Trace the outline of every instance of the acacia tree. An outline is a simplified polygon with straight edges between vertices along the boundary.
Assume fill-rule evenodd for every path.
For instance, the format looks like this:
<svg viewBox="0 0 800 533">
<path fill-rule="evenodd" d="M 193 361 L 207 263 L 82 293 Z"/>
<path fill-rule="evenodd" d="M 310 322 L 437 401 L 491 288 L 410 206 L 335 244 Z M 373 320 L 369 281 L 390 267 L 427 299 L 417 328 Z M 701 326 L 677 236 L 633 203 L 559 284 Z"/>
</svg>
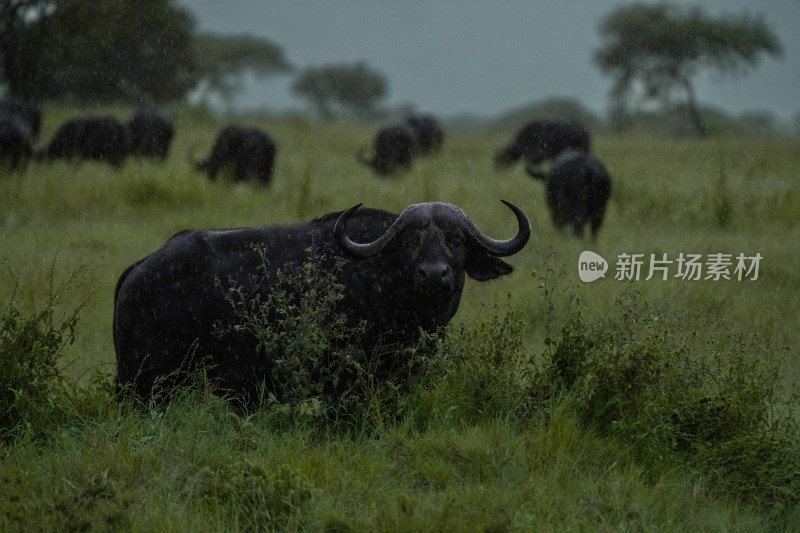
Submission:
<svg viewBox="0 0 800 533">
<path fill-rule="evenodd" d="M 377 102 L 384 98 L 388 92 L 386 81 L 382 75 L 374 71 L 361 61 L 353 65 L 341 64 L 307 69 L 297 77 L 292 87 L 292 91 L 302 98 L 308 100 L 322 118 L 329 120 L 341 115 L 349 114 L 357 118 L 367 117 L 374 112 Z"/>
<path fill-rule="evenodd" d="M 209 93 L 216 93 L 224 99 L 228 99 L 241 88 L 241 75 L 248 70 L 259 77 L 290 72 L 293 67 L 285 58 L 281 48 L 268 40 L 250 36 L 225 36 L 210 34 L 198 34 L 194 38 L 195 61 L 198 71 L 198 83 L 200 87 L 200 98 L 205 99 Z"/>
<path fill-rule="evenodd" d="M 780 55 L 782 51 L 779 41 L 762 18 L 746 15 L 729 15 L 714 19 L 707 16 L 698 8 L 683 10 L 671 4 L 628 4 L 614 11 L 601 22 L 599 30 L 604 42 L 595 52 L 595 60 L 602 72 L 613 77 L 612 108 L 625 114 L 626 102 L 636 91 L 645 100 L 655 100 L 665 104 L 671 102 L 677 94 L 682 94 L 695 130 L 700 135 L 706 135 L 706 127 L 698 109 L 692 80 L 701 71 L 712 70 L 724 75 L 740 75 L 756 65 L 762 54 Z"/>
</svg>

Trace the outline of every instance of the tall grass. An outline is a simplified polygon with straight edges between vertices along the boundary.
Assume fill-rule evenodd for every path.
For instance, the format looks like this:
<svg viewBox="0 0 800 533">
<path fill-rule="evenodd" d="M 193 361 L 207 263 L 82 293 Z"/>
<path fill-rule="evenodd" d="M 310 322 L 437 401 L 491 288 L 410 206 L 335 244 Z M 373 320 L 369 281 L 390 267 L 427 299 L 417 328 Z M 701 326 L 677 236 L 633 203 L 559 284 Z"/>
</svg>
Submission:
<svg viewBox="0 0 800 533">
<path fill-rule="evenodd" d="M 370 127 L 251 117 L 240 121 L 265 128 L 278 142 L 278 160 L 274 185 L 211 183 L 193 170 L 190 157 L 200 157 L 224 122 L 190 108 L 175 108 L 178 137 L 166 164 L 129 160 L 119 172 L 98 164 L 34 164 L 22 175 L 0 176 L 0 255 L 11 270 L 0 282 L 0 301 L 19 327 L 3 326 L 3 338 L 25 331 L 51 340 L 52 359 L 31 367 L 46 374 L 30 378 L 28 396 L 50 401 L 19 403 L 21 385 L 4 383 L 3 397 L 16 404 L 5 412 L 0 470 L 0 530 L 51 530 L 334 531 L 393 530 L 506 531 L 591 529 L 760 531 L 797 528 L 798 444 L 792 380 L 797 373 L 798 201 L 795 179 L 800 160 L 797 142 L 730 139 L 680 140 L 604 137 L 593 143 L 612 174 L 614 191 L 606 222 L 596 243 L 578 241 L 551 228 L 541 186 L 518 169 L 502 173 L 492 168 L 492 154 L 506 139 L 486 134 L 449 133 L 442 156 L 418 160 L 407 175 L 380 180 L 355 161 L 356 147 L 372 142 Z M 163 406 L 116 400 L 112 384 L 114 358 L 111 331 L 113 289 L 121 270 L 159 246 L 175 232 L 191 227 L 224 227 L 300 221 L 361 202 L 398 212 L 410 203 L 437 199 L 460 205 L 485 233 L 505 239 L 514 229 L 500 198 L 518 203 L 530 217 L 534 230 L 530 246 L 509 260 L 517 269 L 512 277 L 487 284 L 467 282 L 460 310 L 443 338 L 428 338 L 411 355 L 422 369 L 404 382 L 372 382 L 333 416 L 273 404 L 248 413 L 216 393 L 202 377 Z M 577 280 L 577 256 L 589 248 L 611 262 L 621 253 L 761 253 L 759 280 L 688 281 L 679 279 L 619 282 L 612 275 L 589 284 Z M 47 109 L 43 139 L 77 110 Z M 4 352 L 12 364 L 24 352 L 15 348 Z M 78 272 L 82 283 L 59 284 Z"/>
</svg>

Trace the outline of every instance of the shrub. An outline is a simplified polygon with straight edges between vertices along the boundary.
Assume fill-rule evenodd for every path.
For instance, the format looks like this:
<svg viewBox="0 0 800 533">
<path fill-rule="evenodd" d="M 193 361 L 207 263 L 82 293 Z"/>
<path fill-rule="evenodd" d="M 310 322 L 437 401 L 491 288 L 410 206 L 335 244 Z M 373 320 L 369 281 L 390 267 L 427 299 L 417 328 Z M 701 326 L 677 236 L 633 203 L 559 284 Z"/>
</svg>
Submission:
<svg viewBox="0 0 800 533">
<path fill-rule="evenodd" d="M 68 388 L 58 364 L 64 347 L 74 342 L 81 304 L 68 314 L 61 315 L 58 308 L 65 292 L 79 282 L 81 270 L 73 273 L 59 286 L 54 285 L 52 266 L 49 273 L 50 285 L 49 295 L 42 309 L 36 309 L 32 303 L 24 301 L 19 292 L 19 274 L 9 273 L 12 280 L 12 290 L 8 301 L 0 312 L 0 401 L 0 437 L 4 439 L 11 438 L 20 431 L 38 432 L 52 422 L 48 418 L 62 416 L 67 408 L 64 398 Z"/>
<path fill-rule="evenodd" d="M 268 274 L 266 252 L 262 245 L 254 245 L 254 250 L 261 255 L 263 275 L 254 277 L 248 287 L 241 285 L 228 289 L 228 299 L 235 311 L 237 322 L 232 325 L 217 324 L 216 328 L 223 333 L 228 328 L 250 334 L 256 338 L 258 352 L 273 360 L 270 378 L 276 389 L 263 391 L 263 401 L 305 407 L 309 399 L 317 398 L 323 411 L 333 405 L 344 389 L 358 379 L 364 368 L 353 358 L 364 325 L 350 327 L 344 314 L 336 311 L 336 306 L 342 295 L 343 287 L 335 278 L 342 265 L 330 262 L 315 244 L 308 249 L 309 259 L 302 265 L 291 266 L 272 275 Z M 267 290 L 261 288 L 266 284 Z"/>
<path fill-rule="evenodd" d="M 524 345 L 525 322 L 523 313 L 513 308 L 509 293 L 505 306 L 495 303 L 483 303 L 478 316 L 469 323 L 449 326 L 443 339 L 424 355 L 419 352 L 414 355 L 422 369 L 412 381 L 404 407 L 406 412 L 415 416 L 417 425 L 435 423 L 478 423 L 489 418 L 510 416 L 519 411 L 524 398 L 525 388 L 520 376 L 520 369 L 529 363 L 529 354 Z"/>
<path fill-rule="evenodd" d="M 614 311 L 592 323 L 585 323 L 577 307 L 563 326 L 551 353 L 550 370 L 553 380 L 567 396 L 582 421 L 604 434 L 613 435 L 630 447 L 639 458 L 652 465 L 684 462 L 714 476 L 719 486 L 740 496 L 759 501 L 794 500 L 800 492 L 800 444 L 793 418 L 798 399 L 780 381 L 781 359 L 777 350 L 769 349 L 758 335 L 744 335 L 731 324 L 708 322 L 665 304 L 658 306 L 639 301 L 638 292 L 629 292 L 618 299 Z M 743 476 L 745 471 L 758 477 L 749 477 L 749 484 L 729 483 L 733 479 Z M 750 453 L 742 453 L 748 443 L 753 445 Z"/>
</svg>

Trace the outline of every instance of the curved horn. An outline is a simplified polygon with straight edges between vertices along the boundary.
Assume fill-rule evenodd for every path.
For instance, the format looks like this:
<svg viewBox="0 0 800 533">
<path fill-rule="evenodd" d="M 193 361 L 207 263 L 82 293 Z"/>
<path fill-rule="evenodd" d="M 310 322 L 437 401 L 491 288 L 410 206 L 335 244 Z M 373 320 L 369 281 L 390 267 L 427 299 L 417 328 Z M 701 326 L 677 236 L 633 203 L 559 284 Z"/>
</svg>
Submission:
<svg viewBox="0 0 800 533">
<path fill-rule="evenodd" d="M 357 259 L 363 259 L 377 254 L 383 247 L 386 243 L 375 244 L 382 239 L 380 238 L 370 243 L 356 243 L 349 238 L 346 232 L 347 221 L 352 214 L 364 204 L 358 203 L 341 213 L 334 226 L 334 238 L 341 249 L 348 255 Z"/>
<path fill-rule="evenodd" d="M 493 239 L 481 233 L 475 226 L 471 220 L 467 219 L 466 228 L 471 237 L 490 254 L 499 257 L 504 257 L 512 255 L 520 251 L 526 244 L 530 236 L 531 228 L 528 218 L 520 208 L 514 204 L 505 200 L 500 201 L 511 209 L 514 213 L 517 219 L 518 225 L 518 230 L 514 237 L 501 241 Z"/>
<path fill-rule="evenodd" d="M 382 235 L 370 243 L 356 243 L 349 238 L 346 233 L 346 225 L 349 218 L 363 203 L 359 203 L 344 211 L 338 218 L 334 226 L 334 236 L 337 243 L 342 250 L 348 255 L 357 259 L 364 259 L 377 255 L 395 236 L 400 229 L 406 225 L 408 220 L 413 217 L 414 205 L 407 207 Z"/>
</svg>

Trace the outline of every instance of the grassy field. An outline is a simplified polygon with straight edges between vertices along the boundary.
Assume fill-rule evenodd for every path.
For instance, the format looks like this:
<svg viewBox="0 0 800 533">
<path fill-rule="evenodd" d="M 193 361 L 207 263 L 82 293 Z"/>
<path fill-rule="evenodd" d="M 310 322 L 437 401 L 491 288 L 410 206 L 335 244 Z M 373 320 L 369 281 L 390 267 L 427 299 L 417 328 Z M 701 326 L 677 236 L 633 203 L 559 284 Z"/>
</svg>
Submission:
<svg viewBox="0 0 800 533">
<path fill-rule="evenodd" d="M 475 382 L 431 381 L 414 390 L 397 417 L 384 412 L 371 424 L 320 428 L 313 418 L 289 416 L 279 409 L 264 409 L 248 416 L 215 397 L 193 390 L 167 408 L 129 409 L 113 401 L 104 377 L 116 371 L 111 334 L 114 284 L 122 271 L 182 229 L 245 226 L 306 220 L 359 203 L 398 212 L 411 203 L 435 200 L 458 204 L 488 235 L 506 239 L 515 230 L 513 216 L 499 201 L 504 198 L 522 206 L 534 230 L 527 248 L 508 260 L 517 270 L 512 276 L 487 284 L 468 281 L 452 330 L 471 328 L 493 335 L 495 318 L 516 323 L 520 354 L 552 354 L 555 340 L 587 339 L 571 320 L 579 307 L 583 325 L 623 314 L 617 299 L 635 290 L 638 300 L 686 314 L 665 331 L 670 339 L 685 331 L 716 347 L 720 323 L 742 333 L 735 349 L 759 340 L 749 357 L 782 357 L 777 387 L 790 384 L 798 373 L 800 258 L 800 199 L 797 193 L 800 141 L 783 140 L 604 137 L 594 139 L 594 150 L 613 174 L 613 192 L 605 224 L 596 243 L 580 240 L 551 228 L 541 185 L 527 177 L 521 167 L 502 172 L 493 169 L 492 155 L 511 135 L 449 132 L 441 155 L 417 161 L 407 175 L 381 180 L 355 161 L 356 149 L 372 141 L 372 129 L 348 124 L 322 125 L 287 119 L 240 119 L 236 122 L 262 127 L 278 141 L 278 157 L 274 185 L 212 183 L 192 169 L 191 160 L 203 157 L 223 121 L 190 109 L 174 110 L 178 133 L 167 163 L 129 160 L 119 172 L 101 164 L 33 163 L 24 174 L 0 176 L 0 302 L 9 302 L 14 291 L 31 310 L 46 306 L 53 287 L 75 272 L 76 280 L 59 300 L 58 317 L 82 304 L 76 338 L 60 357 L 65 378 L 80 389 L 68 395 L 69 415 L 3 442 L 0 452 L 0 528 L 4 530 L 225 531 L 242 530 L 377 531 L 688 530 L 751 531 L 797 528 L 800 517 L 793 499 L 731 489 L 740 480 L 719 465 L 703 469 L 701 461 L 648 458 L 597 419 L 583 417 L 578 394 L 529 400 L 523 410 L 509 397 L 493 409 L 460 407 Z M 673 277 L 645 279 L 651 253 L 674 260 L 681 254 L 761 255 L 758 279 L 731 279 L 691 281 Z M 592 249 L 611 263 L 606 278 L 583 284 L 578 277 L 578 255 Z M 640 281 L 615 281 L 614 266 L 620 254 L 644 254 L 645 264 Z M 43 140 L 72 113 L 67 110 L 47 110 Z M 655 334 L 656 352 L 670 358 L 673 344 Z M 480 362 L 480 341 L 468 345 L 461 339 L 463 350 Z M 791 488 L 800 470 L 783 472 Z M 723 380 L 748 367 L 740 361 Z"/>
</svg>

